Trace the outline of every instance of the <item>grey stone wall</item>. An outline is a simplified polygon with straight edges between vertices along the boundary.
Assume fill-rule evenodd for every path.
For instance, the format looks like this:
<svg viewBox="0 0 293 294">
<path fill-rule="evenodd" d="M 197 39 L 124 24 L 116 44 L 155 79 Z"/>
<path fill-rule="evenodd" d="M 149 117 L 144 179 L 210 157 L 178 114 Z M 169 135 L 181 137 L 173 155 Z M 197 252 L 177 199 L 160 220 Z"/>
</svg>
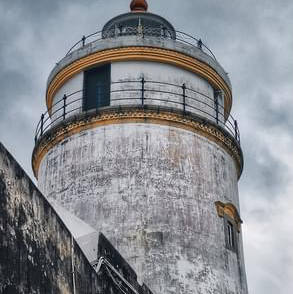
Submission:
<svg viewBox="0 0 293 294">
<path fill-rule="evenodd" d="M 7 294 L 15 294 L 19 293 L 62 294 L 73 293 L 72 257 L 75 265 L 76 293 L 100 293 L 101 284 L 94 270 L 85 257 L 67 229 L 45 198 L 41 194 L 17 163 L 0 143 L 0 293 Z"/>
<path fill-rule="evenodd" d="M 69 137 L 50 150 L 42 160 L 39 172 L 39 187 L 51 201 L 57 201 L 79 217 L 106 235 L 111 242 L 134 268 L 138 275 L 138 279 L 145 282 L 148 287 L 156 293 L 180 293 L 189 294 L 224 293 L 243 294 L 247 293 L 241 234 L 237 234 L 239 247 L 236 252 L 226 248 L 224 224 L 223 219 L 217 216 L 215 201 L 231 202 L 239 209 L 236 166 L 232 158 L 222 148 L 196 133 L 173 127 L 147 123 L 121 123 L 94 128 Z"/>
<path fill-rule="evenodd" d="M 96 246 L 96 258 L 97 262 L 102 258 L 107 260 L 108 264 L 102 264 L 97 273 L 89 262 L 72 236 L 52 207 L 31 181 L 14 159 L 0 143 L 0 294 L 108 294 L 124 294 L 129 291 L 135 294 L 153 294 L 145 284 L 140 285 L 137 280 L 137 276 L 135 272 L 102 233 L 93 242 Z"/>
</svg>

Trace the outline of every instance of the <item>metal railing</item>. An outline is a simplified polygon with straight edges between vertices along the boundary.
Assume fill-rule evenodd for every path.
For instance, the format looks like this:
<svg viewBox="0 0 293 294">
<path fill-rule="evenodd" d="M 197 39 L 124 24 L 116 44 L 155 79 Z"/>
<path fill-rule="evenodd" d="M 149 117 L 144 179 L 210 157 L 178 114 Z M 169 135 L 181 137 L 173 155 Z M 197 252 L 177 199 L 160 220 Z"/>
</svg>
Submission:
<svg viewBox="0 0 293 294">
<path fill-rule="evenodd" d="M 101 269 L 102 266 L 105 266 L 106 271 L 109 276 L 117 287 L 122 291 L 122 293 L 128 294 L 130 293 L 139 294 L 138 292 L 124 277 L 105 257 L 100 257 L 98 261 L 93 262 L 92 265 L 96 272 L 99 273 Z M 128 291 L 131 290 L 131 292 Z"/>
<path fill-rule="evenodd" d="M 218 100 L 218 95 L 212 98 L 205 94 L 186 86 L 186 84 L 178 85 L 170 83 L 146 80 L 143 78 L 138 80 L 126 80 L 108 83 L 99 84 L 100 89 L 100 93 L 107 88 L 110 93 L 110 99 L 109 104 L 105 107 L 98 107 L 94 108 L 96 111 L 107 108 L 125 106 L 135 106 L 148 108 L 149 106 L 156 107 L 158 111 L 163 110 L 177 111 L 187 117 L 195 116 L 211 122 L 229 133 L 240 145 L 240 134 L 237 122 L 225 109 L 223 105 Z M 35 143 L 47 132 L 58 123 L 64 121 L 69 117 L 77 113 L 86 113 L 94 109 L 85 109 L 85 90 L 80 90 L 70 94 L 66 94 L 50 107 L 47 112 L 43 113 L 36 129 L 35 136 Z"/>
<path fill-rule="evenodd" d="M 199 49 L 211 57 L 216 60 L 215 56 L 209 48 L 203 43 L 201 39 L 197 39 L 192 36 L 181 31 L 175 31 L 175 33 L 163 27 L 155 27 L 139 25 L 137 26 L 121 26 L 117 27 L 104 31 L 101 30 L 86 36 L 85 35 L 77 42 L 70 48 L 66 55 L 67 56 L 75 50 L 83 47 L 89 44 L 103 39 L 119 37 L 120 36 L 129 36 L 136 35 L 144 37 L 149 36 L 159 37 L 176 41 L 186 44 Z"/>
</svg>

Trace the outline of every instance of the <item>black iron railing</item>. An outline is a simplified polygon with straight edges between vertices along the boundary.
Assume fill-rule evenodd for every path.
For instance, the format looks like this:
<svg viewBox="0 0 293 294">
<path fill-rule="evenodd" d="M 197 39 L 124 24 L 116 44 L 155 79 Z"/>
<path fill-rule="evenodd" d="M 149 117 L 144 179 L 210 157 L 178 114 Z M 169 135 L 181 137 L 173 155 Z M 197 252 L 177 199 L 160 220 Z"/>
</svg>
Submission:
<svg viewBox="0 0 293 294">
<path fill-rule="evenodd" d="M 191 46 L 199 49 L 210 56 L 216 60 L 215 56 L 209 48 L 203 43 L 201 39 L 197 39 L 192 36 L 180 31 L 175 31 L 175 34 L 162 26 L 161 28 L 148 26 L 138 25 L 140 26 L 121 26 L 104 31 L 98 31 L 89 35 L 84 36 L 70 48 L 66 55 L 67 56 L 76 49 L 81 48 L 89 44 L 103 39 L 119 37 L 120 36 L 126 36 L 139 35 L 143 37 L 152 36 L 157 37 L 174 40 Z"/>
<path fill-rule="evenodd" d="M 163 82 L 150 81 L 143 78 L 138 80 L 125 80 L 110 83 L 110 102 L 108 106 L 94 108 L 97 110 L 122 106 L 157 107 L 157 111 L 166 109 L 179 111 L 183 116 L 196 116 L 210 122 L 216 124 L 219 128 L 223 129 L 233 136 L 240 145 L 240 135 L 237 122 L 225 109 L 223 103 L 218 101 L 219 97 L 217 94 L 214 99 L 199 91 L 187 87 L 185 83 L 181 85 Z M 73 114 L 86 113 L 84 95 L 85 91 L 81 90 L 69 94 L 65 94 L 55 103 L 51 107 L 48 111 L 42 114 L 36 129 L 35 138 L 35 142 L 58 123 L 64 121 Z M 103 84 L 99 83 L 99 87 L 109 88 L 109 84 Z M 103 93 L 102 89 L 97 89 L 97 92 Z"/>
</svg>

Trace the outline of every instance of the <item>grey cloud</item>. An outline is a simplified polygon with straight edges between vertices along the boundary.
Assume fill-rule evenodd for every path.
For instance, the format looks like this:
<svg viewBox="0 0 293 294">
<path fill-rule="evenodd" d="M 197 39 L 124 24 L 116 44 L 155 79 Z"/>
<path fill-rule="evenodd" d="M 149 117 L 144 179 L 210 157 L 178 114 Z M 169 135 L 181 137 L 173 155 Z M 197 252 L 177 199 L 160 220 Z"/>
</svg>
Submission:
<svg viewBox="0 0 293 294">
<path fill-rule="evenodd" d="M 23 95 L 30 93 L 31 85 L 31 81 L 26 78 L 22 73 L 14 71 L 5 71 L 0 73 L 0 87 L 2 90 L 1 97 L 1 101 L 0 116 L 5 115 L 5 112 L 18 105 L 23 102 Z"/>
<path fill-rule="evenodd" d="M 258 86 L 258 88 L 251 93 L 247 92 L 241 96 L 244 101 L 238 102 L 237 101 L 238 107 L 241 112 L 241 121 L 244 126 L 248 122 L 250 128 L 257 127 L 259 131 L 266 132 L 271 132 L 277 129 L 279 130 L 279 134 L 287 134 L 293 139 L 293 134 L 291 131 L 293 127 L 292 105 L 293 101 L 287 100 L 280 92 L 280 95 L 274 95 L 270 90 L 270 86 L 263 88 L 263 86 Z M 247 137 L 251 131 L 247 132 Z M 239 99 L 238 97 L 234 99 Z"/>
<path fill-rule="evenodd" d="M 243 177 L 240 182 L 242 188 L 259 197 L 270 198 L 274 197 L 279 194 L 280 194 L 283 189 L 282 187 L 286 187 L 286 183 L 289 181 L 288 177 L 287 166 L 280 162 L 278 158 L 269 152 L 266 146 L 262 144 L 254 138 L 250 138 L 246 143 L 244 147 L 245 153 L 244 152 L 245 160 L 245 168 Z"/>
<path fill-rule="evenodd" d="M 60 1 L 56 0 L 54 1 L 42 0 L 38 1 L 34 0 L 28 0 L 24 1 L 20 0 L 16 0 L 12 1 L 4 1 L 3 5 L 3 9 L 7 12 L 12 12 L 16 10 L 19 10 L 23 16 L 23 20 L 27 22 L 37 23 L 38 22 L 47 20 L 52 17 L 58 13 L 62 12 L 62 7 L 74 2 L 76 1 L 72 0 L 64 0 Z"/>
<path fill-rule="evenodd" d="M 253 113 L 254 120 L 258 123 L 264 128 L 268 129 L 273 128 L 279 128 L 281 132 L 290 133 L 293 129 L 293 117 L 292 112 L 291 105 L 286 103 L 282 104 L 282 96 L 277 97 L 281 103 L 277 104 L 278 103 L 273 103 L 273 99 L 270 92 L 266 89 L 262 89 L 254 101 L 254 108 L 262 110 Z M 293 133 L 292 136 L 293 139 Z"/>
<path fill-rule="evenodd" d="M 258 203 L 267 203 L 267 199 L 273 199 L 277 202 L 281 200 L 289 184 L 293 170 L 288 171 L 288 164 L 281 161 L 278 155 L 278 134 L 287 134 L 293 143 L 293 103 L 292 99 L 293 87 L 292 79 L 293 73 L 293 61 L 292 57 L 293 45 L 293 2 L 288 0 L 281 1 L 269 0 L 237 0 L 209 0 L 201 1 L 187 0 L 181 1 L 149 0 L 150 11 L 164 16 L 177 28 L 196 37 L 200 37 L 207 43 L 230 76 L 233 85 L 234 101 L 233 112 L 238 119 L 242 136 L 245 165 L 245 169 L 240 182 L 240 199 L 242 194 L 249 195 L 249 201 L 258 200 Z M 84 34 L 89 34 L 101 28 L 108 19 L 120 13 L 127 12 L 130 0 L 113 0 L 109 1 L 95 0 L 14 0 L 0 1 L 0 86 L 1 90 L 0 101 L 0 139 L 31 175 L 30 159 L 33 143 L 34 128 L 38 117 L 45 108 L 45 88 L 46 78 L 55 62 L 64 56 L 66 50 Z M 247 261 L 249 274 L 250 294 L 264 293 L 271 294 L 278 292 L 289 294 L 292 288 L 289 279 L 284 280 L 283 288 L 267 278 L 278 275 L 282 268 L 285 277 L 293 261 L 288 261 L 289 265 L 284 265 L 283 259 L 288 260 L 290 255 L 286 246 L 283 250 L 280 245 L 273 267 L 269 267 L 265 260 L 270 260 L 271 256 L 264 256 L 263 260 L 258 260 L 259 264 Z M 255 226 L 265 223 L 269 217 L 269 213 L 263 209 L 262 204 L 255 204 L 255 211 L 242 211 L 244 220 L 251 218 Z M 277 144 L 270 149 L 262 141 L 262 133 L 269 134 L 274 129 L 271 135 Z M 267 234 L 277 234 L 277 228 L 273 227 Z M 253 251 L 249 255 L 253 259 Z M 280 255 L 280 251 L 287 252 Z"/>
</svg>

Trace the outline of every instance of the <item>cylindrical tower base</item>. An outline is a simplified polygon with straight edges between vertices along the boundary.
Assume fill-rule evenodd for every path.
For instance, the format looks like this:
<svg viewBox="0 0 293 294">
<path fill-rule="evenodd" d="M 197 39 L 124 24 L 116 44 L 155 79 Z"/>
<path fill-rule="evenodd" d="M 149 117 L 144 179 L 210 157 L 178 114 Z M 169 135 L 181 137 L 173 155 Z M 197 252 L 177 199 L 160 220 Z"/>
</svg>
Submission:
<svg viewBox="0 0 293 294">
<path fill-rule="evenodd" d="M 61 204 L 86 222 L 105 234 L 136 271 L 149 288 L 156 293 L 182 293 L 186 294 L 203 293 L 247 293 L 243 259 L 241 233 L 236 233 L 237 243 L 236 251 L 227 247 L 225 220 L 218 216 L 215 202 L 232 203 L 238 208 L 237 169 L 235 161 L 227 151 L 208 138 L 186 128 L 169 125 L 162 125 L 150 122 L 135 122 L 107 124 L 82 130 L 63 139 L 42 158 L 39 170 L 39 187 L 48 198 Z"/>
</svg>

